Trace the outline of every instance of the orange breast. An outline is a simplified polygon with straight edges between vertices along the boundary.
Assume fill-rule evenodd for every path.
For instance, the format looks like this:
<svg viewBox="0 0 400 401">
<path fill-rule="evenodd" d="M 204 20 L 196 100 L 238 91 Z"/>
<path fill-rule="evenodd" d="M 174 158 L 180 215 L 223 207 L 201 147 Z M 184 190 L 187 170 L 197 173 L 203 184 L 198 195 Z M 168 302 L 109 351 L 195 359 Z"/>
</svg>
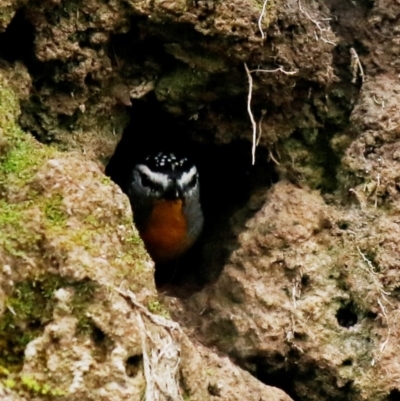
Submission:
<svg viewBox="0 0 400 401">
<path fill-rule="evenodd" d="M 157 262 L 165 262 L 174 259 L 183 253 L 190 246 L 187 242 L 187 223 L 182 211 L 183 203 L 179 198 L 178 200 L 160 200 L 156 201 L 151 214 L 141 235 L 152 258 Z"/>
</svg>

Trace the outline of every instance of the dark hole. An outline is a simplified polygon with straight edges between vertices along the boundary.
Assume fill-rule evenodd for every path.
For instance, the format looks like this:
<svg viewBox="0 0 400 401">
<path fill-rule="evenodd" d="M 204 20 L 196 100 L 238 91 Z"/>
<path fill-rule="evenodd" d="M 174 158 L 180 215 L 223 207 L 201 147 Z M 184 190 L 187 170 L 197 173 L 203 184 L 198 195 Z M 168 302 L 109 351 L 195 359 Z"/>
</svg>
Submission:
<svg viewBox="0 0 400 401">
<path fill-rule="evenodd" d="M 91 321 L 87 321 L 85 329 L 90 329 L 90 334 L 93 341 L 96 346 L 92 354 L 95 360 L 100 363 L 104 363 L 107 360 L 108 356 L 113 348 L 113 342 L 109 336 L 102 330 L 98 327 Z"/>
<path fill-rule="evenodd" d="M 342 366 L 350 366 L 354 363 L 353 362 L 351 359 L 347 359 L 342 362 Z"/>
<path fill-rule="evenodd" d="M 378 314 L 372 311 L 369 311 L 365 314 L 366 318 L 373 320 L 375 320 L 377 318 Z"/>
<path fill-rule="evenodd" d="M 308 338 L 306 334 L 302 333 L 294 332 L 294 334 L 293 334 L 295 339 L 298 340 L 302 340 L 304 341 L 308 339 L 306 338 Z"/>
<path fill-rule="evenodd" d="M 400 401 L 400 391 L 397 389 L 392 389 L 390 392 L 388 397 L 388 401 Z"/>
<path fill-rule="evenodd" d="M 308 287 L 310 284 L 310 277 L 306 274 L 304 274 L 301 278 L 301 286 L 304 288 Z"/>
<path fill-rule="evenodd" d="M 31 24 L 25 17 L 23 9 L 16 12 L 14 17 L 8 26 L 5 32 L 0 34 L 0 57 L 1 57 L 10 62 L 14 62 L 18 60 L 22 61 L 26 64 L 33 58 L 33 54 L 34 31 Z"/>
<path fill-rule="evenodd" d="M 398 299 L 400 299 L 400 285 L 399 287 L 398 285 L 394 287 L 391 291 L 391 295 L 397 298 Z"/>
<path fill-rule="evenodd" d="M 104 342 L 106 338 L 106 334 L 99 328 L 98 327 L 93 325 L 92 330 L 92 338 L 95 344 L 98 346 L 104 343 Z"/>
<path fill-rule="evenodd" d="M 251 369 L 251 373 L 260 381 L 267 385 L 279 388 L 285 392 L 295 401 L 300 401 L 300 399 L 296 393 L 294 381 L 296 376 L 296 371 L 285 362 L 286 358 L 282 355 L 273 355 L 266 358 L 259 356 L 247 359 L 247 363 L 251 366 L 255 366 Z"/>
<path fill-rule="evenodd" d="M 209 394 L 213 396 L 220 397 L 221 393 L 221 391 L 220 387 L 216 384 L 210 383 L 207 388 Z"/>
<path fill-rule="evenodd" d="M 347 230 L 349 227 L 349 223 L 345 221 L 339 221 L 337 224 L 339 229 L 340 228 L 342 230 Z"/>
<path fill-rule="evenodd" d="M 41 321 L 37 319 L 31 319 L 28 324 L 28 326 L 30 330 L 37 330 L 41 328 L 42 328 L 43 325 Z"/>
<path fill-rule="evenodd" d="M 349 303 L 349 304 L 343 306 L 339 308 L 336 314 L 337 321 L 340 326 L 348 328 L 353 326 L 357 323 L 358 319 L 357 315 L 355 311 L 355 308 L 353 303 Z"/>
<path fill-rule="evenodd" d="M 198 133 L 194 122 L 181 121 L 168 115 L 162 108 L 152 94 L 141 101 L 133 101 L 132 107 L 131 120 L 106 168 L 106 173 L 127 193 L 131 173 L 135 164 L 147 154 L 162 150 L 185 155 L 194 161 L 198 168 L 200 176 L 201 202 L 205 221 L 202 236 L 189 252 L 177 260 L 162 266 L 156 266 L 156 281 L 158 288 L 164 291 L 169 289 L 177 296 L 183 296 L 199 289 L 207 283 L 216 279 L 227 257 L 236 245 L 236 235 L 231 231 L 230 222 L 233 213 L 245 205 L 250 196 L 256 189 L 268 186 L 277 179 L 270 164 L 265 163 L 268 158 L 265 150 L 258 148 L 258 157 L 254 167 L 251 163 L 251 143 L 242 141 L 238 141 L 225 145 L 215 146 L 207 142 L 207 133 Z M 244 224 L 247 219 L 258 210 L 255 205 L 241 216 L 240 224 Z M 191 138 L 199 134 L 205 142 L 197 143 Z"/>
<path fill-rule="evenodd" d="M 327 372 L 316 363 L 308 363 L 303 359 L 304 355 L 298 350 L 292 349 L 285 355 L 263 355 L 250 358 L 245 361 L 236 361 L 241 365 L 248 370 L 258 379 L 265 384 L 279 388 L 289 395 L 295 401 L 300 401 L 309 400 L 310 389 L 313 388 L 313 393 L 314 399 L 329 401 L 345 401 L 349 400 L 354 392 L 352 379 L 339 386 L 332 372 Z M 315 387 L 315 382 L 320 384 Z"/>
<path fill-rule="evenodd" d="M 126 361 L 126 372 L 129 377 L 133 377 L 136 376 L 140 368 L 142 363 L 142 359 L 143 359 L 141 355 L 137 355 L 133 356 L 130 356 Z"/>
</svg>

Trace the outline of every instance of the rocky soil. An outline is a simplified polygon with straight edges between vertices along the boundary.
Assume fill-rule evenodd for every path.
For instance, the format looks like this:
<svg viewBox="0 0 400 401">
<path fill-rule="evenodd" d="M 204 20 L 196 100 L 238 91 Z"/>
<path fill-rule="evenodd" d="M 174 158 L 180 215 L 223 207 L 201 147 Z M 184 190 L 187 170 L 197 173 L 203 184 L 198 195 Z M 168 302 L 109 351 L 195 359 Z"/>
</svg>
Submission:
<svg viewBox="0 0 400 401">
<path fill-rule="evenodd" d="M 50 399 L 81 400 L 273 400 L 317 401 L 358 400 L 395 401 L 400 399 L 399 321 L 400 175 L 398 55 L 400 4 L 392 0 L 339 0 L 238 0 L 226 1 L 60 0 L 0 1 L 0 398 L 7 400 Z M 157 287 L 154 281 L 154 268 L 132 223 L 132 215 L 125 195 L 126 179 L 134 160 L 153 148 L 169 146 L 185 150 L 199 163 L 207 228 L 198 246 L 179 263 L 178 274 Z"/>
</svg>

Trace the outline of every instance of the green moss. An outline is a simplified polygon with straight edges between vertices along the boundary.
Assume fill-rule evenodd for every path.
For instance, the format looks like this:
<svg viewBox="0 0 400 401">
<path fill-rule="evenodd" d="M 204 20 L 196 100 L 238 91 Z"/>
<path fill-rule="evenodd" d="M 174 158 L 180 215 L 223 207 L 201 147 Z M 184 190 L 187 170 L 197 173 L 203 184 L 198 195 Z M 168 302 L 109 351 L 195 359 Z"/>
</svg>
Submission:
<svg viewBox="0 0 400 401">
<path fill-rule="evenodd" d="M 102 176 L 101 183 L 104 185 L 112 185 L 113 182 L 112 181 L 109 177 L 105 176 L 103 178 Z"/>
<path fill-rule="evenodd" d="M 209 79 L 209 74 L 203 71 L 197 71 L 188 67 L 175 68 L 170 74 L 162 76 L 155 89 L 155 92 L 158 98 L 163 99 L 167 97 L 172 100 L 176 100 L 184 98 L 196 98 L 199 91 L 203 91 L 207 88 L 207 84 Z"/>
<path fill-rule="evenodd" d="M 6 310 L 0 318 L 0 342 L 3 346 L 0 349 L 0 364 L 8 369 L 12 371 L 19 370 L 22 364 L 26 345 L 41 333 L 43 324 L 51 318 L 52 309 L 48 303 L 46 297 L 43 293 L 43 288 L 39 282 L 23 282 L 16 285 L 13 293 L 6 301 Z"/>
<path fill-rule="evenodd" d="M 6 183 L 23 187 L 34 175 L 40 165 L 42 165 L 46 158 L 50 157 L 54 151 L 52 148 L 40 148 L 33 138 L 26 134 L 12 121 L 0 118 L 0 126 L 2 135 L 3 151 L 0 155 L 0 184 Z M 13 114 L 9 113 L 7 118 L 11 118 Z M 0 115 L 1 113 L 1 104 L 0 102 Z"/>
<path fill-rule="evenodd" d="M 0 365 L 0 376 L 4 375 L 7 376 L 10 374 L 10 371 L 6 368 L 4 366 Z"/>
<path fill-rule="evenodd" d="M 54 149 L 40 145 L 30 136 L 21 131 L 16 122 L 19 112 L 18 102 L 12 92 L 6 88 L 0 71 L 0 194 L 0 246 L 4 252 L 5 264 L 10 263 L 15 268 L 22 268 L 32 259 L 38 266 L 29 270 L 20 271 L 25 280 L 15 284 L 14 290 L 5 301 L 5 310 L 0 317 L 0 385 L 12 387 L 15 377 L 22 367 L 26 345 L 41 334 L 46 324 L 52 319 L 55 302 L 53 295 L 58 288 L 70 288 L 75 291 L 70 304 L 73 315 L 77 318 L 77 332 L 81 335 L 87 335 L 93 332 L 93 324 L 87 316 L 87 307 L 92 301 L 96 286 L 91 280 L 74 282 L 57 275 L 42 274 L 46 263 L 54 257 L 50 247 L 43 247 L 55 237 L 59 240 L 58 251 L 61 256 L 79 247 L 83 247 L 93 256 L 100 256 L 103 237 L 114 232 L 116 228 L 107 225 L 95 215 L 89 215 L 77 229 L 66 232 L 65 228 L 68 217 L 61 193 L 53 192 L 44 194 L 35 179 L 35 175 L 45 162 L 57 154 Z M 140 238 L 133 232 L 115 252 L 114 260 L 117 277 L 135 282 L 139 274 L 145 271 L 143 260 L 147 260 Z M 25 389 L 51 394 L 48 387 L 25 384 Z M 121 217 L 121 224 L 132 225 L 132 220 Z M 102 183 L 110 185 L 110 180 L 105 176 Z M 93 266 L 87 266 L 89 276 Z"/>
<path fill-rule="evenodd" d="M 0 136 L 1 140 L 0 165 L 0 184 L 6 177 L 8 182 L 12 181 L 13 184 L 23 184 L 33 176 L 37 169 L 49 155 L 54 154 L 54 149 L 47 147 L 43 147 L 37 144 L 33 138 L 22 131 L 16 122 L 20 112 L 18 100 L 12 90 L 8 88 L 7 83 L 0 71 Z"/>
<path fill-rule="evenodd" d="M 75 294 L 71 303 L 73 313 L 78 320 L 77 328 L 77 332 L 81 334 L 89 333 L 92 329 L 92 323 L 86 314 L 87 309 L 88 305 L 92 302 L 95 291 L 97 287 L 95 283 L 90 280 L 86 280 L 74 284 L 73 287 L 75 291 Z"/>
<path fill-rule="evenodd" d="M 19 113 L 19 105 L 18 101 L 15 96 L 13 91 L 7 87 L 7 84 L 0 74 L 0 126 L 7 129 L 10 124 L 14 127 L 14 122 Z"/>
<path fill-rule="evenodd" d="M 35 378 L 25 375 L 21 377 L 21 381 L 22 387 L 30 392 L 31 394 L 36 395 L 60 396 L 68 394 L 62 390 L 58 388 L 51 387 L 47 384 L 39 383 Z"/>
<path fill-rule="evenodd" d="M 126 243 L 133 245 L 143 245 L 143 242 L 140 236 L 136 233 L 132 233 L 132 235 L 125 239 Z"/>
<path fill-rule="evenodd" d="M 68 216 L 64 209 L 62 196 L 59 194 L 53 194 L 50 199 L 45 202 L 44 209 L 44 213 L 47 219 L 54 225 L 60 226 L 64 227 Z"/>
<path fill-rule="evenodd" d="M 3 173 L 7 175 L 12 174 L 21 179 L 28 179 L 31 175 L 31 169 L 39 163 L 36 156 L 32 150 L 32 145 L 29 140 L 26 140 L 26 138 L 14 138 L 13 145 L 12 149 L 7 153 L 2 162 L 1 169 Z M 21 131 L 21 136 L 26 135 Z"/>
<path fill-rule="evenodd" d="M 64 245 L 68 248 L 66 249 L 71 249 L 75 248 L 79 246 L 90 252 L 94 252 L 98 250 L 99 246 L 94 240 L 97 234 L 96 232 L 85 227 L 75 231 L 71 236 L 69 243 Z"/>
<path fill-rule="evenodd" d="M 18 208 L 14 205 L 8 203 L 4 200 L 0 200 L 0 227 L 3 231 L 5 227 L 9 225 L 13 225 L 21 221 L 22 217 L 22 212 L 21 208 Z"/>
<path fill-rule="evenodd" d="M 92 215 L 88 215 L 85 219 L 84 221 L 94 228 L 97 229 L 97 228 L 101 228 L 103 225 L 102 221 L 99 220 L 96 216 Z"/>
<path fill-rule="evenodd" d="M 56 387 L 51 386 L 45 383 L 38 382 L 35 378 L 25 375 L 20 377 L 16 376 L 13 378 L 8 378 L 0 380 L 0 384 L 7 388 L 12 389 L 16 389 L 21 394 L 27 393 L 36 396 L 40 395 L 53 397 L 64 396 L 68 394 L 66 392 Z"/>
<path fill-rule="evenodd" d="M 0 72 L 0 189 L 3 195 L 0 205 L 0 246 L 13 256 L 18 257 L 25 257 L 26 249 L 35 250 L 40 240 L 37 230 L 32 223 L 32 217 L 29 213 L 29 209 L 32 205 L 37 204 L 38 198 L 31 192 L 30 197 L 24 195 L 27 186 L 41 165 L 55 153 L 53 149 L 40 146 L 33 138 L 22 131 L 15 122 L 19 112 L 18 102 L 12 91 L 7 88 L 5 81 Z M 23 198 L 13 202 L 7 199 L 13 199 L 16 195 Z"/>
<path fill-rule="evenodd" d="M 24 249 L 26 244 L 30 244 L 30 248 L 34 250 L 40 240 L 40 237 L 32 226 L 28 223 L 26 215 L 28 208 L 32 205 L 32 201 L 25 201 L 15 204 L 8 203 L 4 200 L 0 200 L 0 246 L 4 249 L 11 255 L 17 257 L 22 257 L 26 255 Z"/>
<path fill-rule="evenodd" d="M 17 383 L 14 379 L 6 379 L 2 381 L 3 385 L 8 388 L 12 389 L 16 387 Z"/>
<path fill-rule="evenodd" d="M 157 314 L 166 318 L 170 319 L 170 315 L 166 308 L 158 301 L 160 300 L 152 300 L 154 301 L 149 301 L 147 305 L 150 312 Z"/>
<path fill-rule="evenodd" d="M 42 333 L 44 327 L 52 318 L 54 303 L 53 295 L 56 290 L 60 288 L 72 288 L 74 291 L 74 296 L 71 302 L 72 313 L 75 315 L 82 326 L 85 324 L 87 306 L 91 302 L 96 286 L 93 282 L 89 280 L 77 282 L 71 282 L 60 276 L 56 275 L 46 275 L 31 281 L 24 281 L 17 284 L 13 293 L 6 301 L 6 310 L 0 318 L 0 365 L 3 369 L 0 373 L 5 369 L 13 372 L 17 371 L 21 368 L 24 356 L 24 351 L 27 344 Z"/>
</svg>

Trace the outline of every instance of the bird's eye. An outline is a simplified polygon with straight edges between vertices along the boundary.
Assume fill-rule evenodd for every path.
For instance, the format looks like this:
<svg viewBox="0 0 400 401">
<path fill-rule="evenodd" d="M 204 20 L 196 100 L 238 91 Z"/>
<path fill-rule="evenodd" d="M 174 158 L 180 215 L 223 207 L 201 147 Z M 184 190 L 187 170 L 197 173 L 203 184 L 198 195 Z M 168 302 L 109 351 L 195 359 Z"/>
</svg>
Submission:
<svg viewBox="0 0 400 401">
<path fill-rule="evenodd" d="M 151 187 L 152 185 L 152 181 L 148 178 L 149 177 L 145 175 L 141 175 L 141 183 L 143 187 Z"/>
</svg>

